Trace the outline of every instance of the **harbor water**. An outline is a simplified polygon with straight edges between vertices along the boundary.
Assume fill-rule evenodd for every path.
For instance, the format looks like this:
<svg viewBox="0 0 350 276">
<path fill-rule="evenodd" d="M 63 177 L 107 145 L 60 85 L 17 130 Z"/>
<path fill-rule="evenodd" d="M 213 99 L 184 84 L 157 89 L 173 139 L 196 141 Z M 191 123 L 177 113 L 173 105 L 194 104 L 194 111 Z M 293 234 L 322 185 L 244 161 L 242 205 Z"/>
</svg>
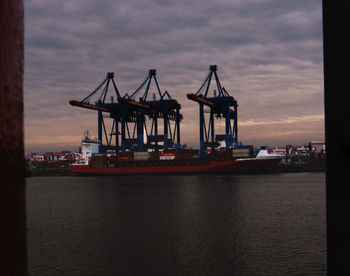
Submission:
<svg viewBox="0 0 350 276">
<path fill-rule="evenodd" d="M 325 173 L 316 172 L 250 175 L 144 176 L 105 176 L 91 177 L 69 176 L 27 177 L 27 214 L 29 275 L 326 275 L 326 219 L 325 196 Z"/>
</svg>

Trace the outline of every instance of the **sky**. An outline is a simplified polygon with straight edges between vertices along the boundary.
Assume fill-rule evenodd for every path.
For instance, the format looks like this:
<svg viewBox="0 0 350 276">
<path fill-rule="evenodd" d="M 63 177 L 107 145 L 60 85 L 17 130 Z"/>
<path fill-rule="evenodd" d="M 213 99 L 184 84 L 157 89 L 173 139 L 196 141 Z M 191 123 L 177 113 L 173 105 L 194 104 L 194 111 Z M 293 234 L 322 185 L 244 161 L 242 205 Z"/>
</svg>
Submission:
<svg viewBox="0 0 350 276">
<path fill-rule="evenodd" d="M 181 141 L 191 147 L 196 148 L 199 144 L 198 105 L 186 98 L 186 93 L 196 93 L 208 74 L 210 65 L 216 64 L 221 85 L 238 101 L 238 139 L 244 144 L 282 146 L 287 144 L 300 145 L 313 141 L 324 140 L 323 47 L 322 36 L 322 0 L 222 0 L 216 1 L 124 0 L 114 1 L 72 0 L 68 1 L 50 0 L 25 0 L 25 47 L 24 92 L 25 148 L 26 152 L 40 151 L 78 150 L 85 131 L 89 130 L 93 136 L 97 136 L 97 111 L 70 106 L 69 99 L 81 100 L 91 93 L 105 77 L 107 72 L 113 72 L 120 94 L 131 93 L 145 80 L 149 69 L 156 69 L 158 82 L 163 93 L 166 89 L 181 105 L 184 118 L 181 124 Z"/>
</svg>

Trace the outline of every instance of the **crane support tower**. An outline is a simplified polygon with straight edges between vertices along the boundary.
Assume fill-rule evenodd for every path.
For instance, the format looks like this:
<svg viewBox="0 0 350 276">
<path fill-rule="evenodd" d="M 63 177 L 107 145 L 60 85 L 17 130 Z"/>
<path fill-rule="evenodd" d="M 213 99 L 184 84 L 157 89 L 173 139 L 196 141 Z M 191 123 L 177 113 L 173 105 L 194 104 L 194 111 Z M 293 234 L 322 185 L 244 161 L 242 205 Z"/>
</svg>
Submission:
<svg viewBox="0 0 350 276">
<path fill-rule="evenodd" d="M 217 66 L 212 64 L 209 68 L 209 73 L 201 86 L 195 94 L 187 93 L 187 98 L 196 102 L 199 104 L 200 150 L 201 156 L 205 155 L 205 150 L 208 148 L 214 149 L 219 146 L 221 141 L 225 141 L 225 149 L 233 148 L 237 146 L 238 140 L 237 117 L 237 109 L 238 105 L 234 97 L 230 96 L 224 87 L 221 86 L 217 73 Z M 225 119 L 225 134 L 215 134 L 215 118 L 216 120 Z M 209 96 L 211 83 L 213 76 L 216 82 L 217 93 L 214 89 L 213 95 Z M 204 112 L 209 113 L 209 118 L 206 120 Z M 205 105 L 208 109 L 207 110 L 203 109 Z"/>
<path fill-rule="evenodd" d="M 170 148 L 181 148 L 180 139 L 180 123 L 183 117 L 180 113 L 181 105 L 175 100 L 171 98 L 170 94 L 166 91 L 162 94 L 156 76 L 156 69 L 150 69 L 146 78 L 142 83 L 131 95 L 125 94 L 123 98 L 118 98 L 119 102 L 129 107 L 136 115 L 135 127 L 134 130 L 137 130 L 137 149 L 140 151 L 151 149 L 158 151 L 162 149 L 166 150 Z M 149 97 L 152 80 L 153 80 L 156 86 L 156 93 L 153 93 L 153 97 L 150 101 Z M 141 97 L 136 100 L 134 99 L 143 91 L 144 91 Z M 150 118 L 150 123 L 147 125 L 146 117 Z M 146 143 L 144 143 L 144 133 L 146 136 Z M 160 126 L 163 130 L 163 133 L 159 130 Z M 164 122 L 159 122 L 160 119 Z"/>
</svg>

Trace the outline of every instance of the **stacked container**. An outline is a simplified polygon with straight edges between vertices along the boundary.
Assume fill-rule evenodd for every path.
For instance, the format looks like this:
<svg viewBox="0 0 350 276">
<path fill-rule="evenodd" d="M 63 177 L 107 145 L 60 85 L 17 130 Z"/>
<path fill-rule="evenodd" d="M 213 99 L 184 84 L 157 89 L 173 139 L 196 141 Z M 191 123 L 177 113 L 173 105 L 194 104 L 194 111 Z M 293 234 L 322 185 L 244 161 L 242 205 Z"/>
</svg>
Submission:
<svg viewBox="0 0 350 276">
<path fill-rule="evenodd" d="M 254 155 L 254 151 L 253 153 L 252 149 L 248 148 L 236 148 L 238 149 L 233 149 L 232 154 L 233 157 L 238 158 L 248 158 L 253 156 Z"/>
<path fill-rule="evenodd" d="M 133 158 L 133 152 L 129 152 L 131 151 L 127 152 L 119 152 L 117 156 L 117 160 L 120 161 L 131 161 Z"/>
<path fill-rule="evenodd" d="M 174 160 L 176 156 L 176 154 L 172 152 L 163 152 L 161 153 L 160 154 L 160 160 Z"/>
<path fill-rule="evenodd" d="M 90 165 L 95 168 L 101 168 L 105 166 L 107 162 L 107 157 L 105 155 L 101 154 L 93 154 L 93 156 L 92 156 L 90 161 Z"/>
<path fill-rule="evenodd" d="M 218 151 L 216 150 L 212 150 L 210 156 L 213 160 L 223 160 L 232 159 L 233 155 L 233 153 L 232 149 L 227 149 L 229 150 L 222 150 Z"/>
<path fill-rule="evenodd" d="M 133 158 L 136 162 L 137 161 L 149 160 L 151 156 L 150 152 L 133 152 Z"/>
</svg>

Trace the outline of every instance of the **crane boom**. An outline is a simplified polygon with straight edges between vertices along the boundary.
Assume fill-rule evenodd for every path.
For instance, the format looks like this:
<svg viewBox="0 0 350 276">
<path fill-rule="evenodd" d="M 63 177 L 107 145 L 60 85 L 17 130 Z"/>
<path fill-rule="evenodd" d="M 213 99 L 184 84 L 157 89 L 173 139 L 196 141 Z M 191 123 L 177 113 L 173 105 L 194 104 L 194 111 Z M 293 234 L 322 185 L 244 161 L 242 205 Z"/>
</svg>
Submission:
<svg viewBox="0 0 350 276">
<path fill-rule="evenodd" d="M 112 112 L 115 110 L 113 109 L 97 105 L 95 105 L 88 103 L 78 101 L 74 100 L 70 100 L 69 102 L 72 106 L 76 106 L 85 108 L 95 110 L 107 112 Z"/>
</svg>

